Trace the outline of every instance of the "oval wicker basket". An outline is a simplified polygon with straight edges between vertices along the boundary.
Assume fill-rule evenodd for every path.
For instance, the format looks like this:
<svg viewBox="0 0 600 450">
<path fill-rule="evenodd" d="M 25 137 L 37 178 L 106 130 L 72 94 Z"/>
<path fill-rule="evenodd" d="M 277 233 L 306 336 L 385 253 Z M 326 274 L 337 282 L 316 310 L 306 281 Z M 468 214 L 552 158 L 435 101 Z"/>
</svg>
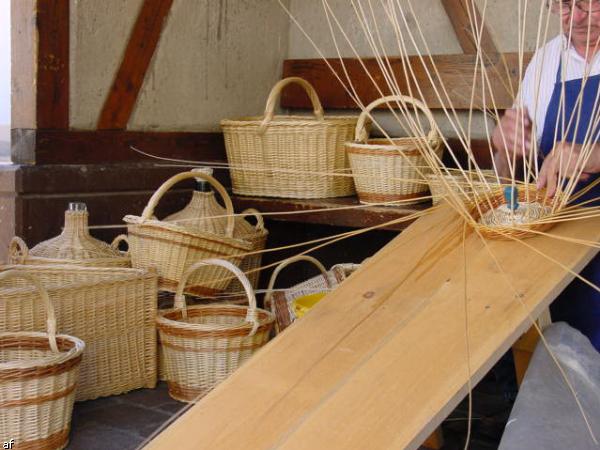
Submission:
<svg viewBox="0 0 600 450">
<path fill-rule="evenodd" d="M 225 259 L 238 266 L 246 253 L 252 249 L 252 242 L 234 237 L 234 219 L 232 203 L 224 187 L 216 180 L 208 175 L 196 172 L 183 172 L 172 177 L 163 183 L 150 199 L 141 216 L 128 215 L 123 219 L 128 225 L 128 237 L 133 268 L 155 268 L 159 276 L 159 290 L 175 292 L 184 274 L 189 267 L 200 260 L 212 257 Z M 226 234 L 217 234 L 199 231 L 191 231 L 183 226 L 153 218 L 154 209 L 164 194 L 178 182 L 192 178 L 202 178 L 211 184 L 221 196 L 225 204 L 227 213 Z M 222 267 L 213 265 L 200 267 L 187 281 L 185 292 L 193 295 L 210 296 L 223 292 L 231 281 L 232 277 L 228 270 Z"/>
<path fill-rule="evenodd" d="M 57 264 L 70 264 L 83 266 L 104 267 L 131 267 L 131 262 L 128 254 L 119 251 L 118 246 L 121 241 L 126 241 L 126 237 L 122 235 L 116 237 L 110 245 L 91 236 L 88 227 L 88 214 L 87 209 L 70 210 L 70 209 L 65 212 L 64 228 L 60 235 L 48 240 L 44 241 L 29 249 L 26 243 L 20 237 L 15 237 L 11 240 L 8 251 L 10 264 L 40 265 Z"/>
<path fill-rule="evenodd" d="M 421 148 L 427 148 L 441 158 L 443 149 L 438 131 L 430 110 L 421 102 L 411 97 L 403 96 L 388 96 L 376 100 L 367 106 L 360 116 L 355 131 L 355 141 L 345 143 L 359 200 L 362 204 L 370 204 L 402 201 L 402 204 L 416 203 L 427 199 L 422 198 L 428 189 L 428 184 L 424 177 L 431 172 L 427 159 L 423 155 Z M 426 137 L 404 137 L 388 139 L 384 138 L 369 139 L 368 132 L 365 126 L 371 111 L 380 104 L 401 103 L 408 108 L 412 105 L 424 113 L 429 122 L 430 130 Z"/>
<path fill-rule="evenodd" d="M 53 307 L 45 290 L 36 279 L 24 273 L 8 271 L 0 274 L 0 281 L 12 278 L 23 278 L 37 288 L 47 313 L 47 332 L 0 332 L 0 435 L 5 442 L 12 438 L 16 448 L 62 449 L 67 446 L 79 369 L 85 345 L 80 339 L 66 335 L 56 335 L 56 320 Z"/>
<path fill-rule="evenodd" d="M 351 140 L 357 120 L 356 116 L 332 116 L 325 118 L 318 96 L 311 84 L 299 77 L 291 77 L 279 81 L 272 89 L 268 97 L 264 117 L 249 117 L 232 120 L 221 120 L 221 126 L 223 130 L 233 189 L 235 194 L 274 197 L 301 198 L 321 198 L 350 196 L 355 192 L 346 155 L 344 151 L 344 142 Z M 274 110 L 282 90 L 290 83 L 297 83 L 308 93 L 314 109 L 314 117 L 302 116 L 274 116 Z"/>
<path fill-rule="evenodd" d="M 501 226 L 490 226 L 479 223 L 479 219 L 488 211 L 505 203 L 504 193 L 502 189 L 498 189 L 487 195 L 486 198 L 478 201 L 477 205 L 471 203 L 470 213 L 474 221 L 472 225 L 482 236 L 488 239 L 506 240 L 519 239 L 537 236 L 537 232 L 542 232 L 549 229 L 554 225 L 550 222 L 539 222 L 533 221 L 532 223 Z M 527 202 L 538 202 L 542 205 L 550 205 L 551 200 L 546 197 L 545 190 L 540 191 L 534 186 L 529 186 L 528 191 L 520 185 L 518 195 L 520 203 Z"/>
<path fill-rule="evenodd" d="M 169 394 L 176 400 L 187 402 L 197 401 L 225 379 L 268 341 L 274 318 L 271 313 L 256 307 L 256 298 L 248 280 L 238 268 L 227 261 L 216 259 L 208 259 L 192 265 L 182 279 L 175 297 L 175 309 L 159 313 L 156 320 L 163 352 L 165 369 L 169 388 Z M 183 294 L 184 286 L 193 273 L 209 265 L 216 265 L 234 274 L 243 284 L 250 306 L 230 305 L 204 305 L 186 306 L 186 300 Z"/>
</svg>

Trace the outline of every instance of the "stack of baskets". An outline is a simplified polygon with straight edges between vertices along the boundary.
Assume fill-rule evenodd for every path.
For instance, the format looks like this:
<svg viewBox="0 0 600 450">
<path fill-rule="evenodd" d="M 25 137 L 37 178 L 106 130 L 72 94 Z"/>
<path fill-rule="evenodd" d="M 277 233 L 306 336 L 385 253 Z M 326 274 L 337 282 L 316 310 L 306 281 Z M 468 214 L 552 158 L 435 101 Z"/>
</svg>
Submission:
<svg viewBox="0 0 600 450">
<path fill-rule="evenodd" d="M 339 264 L 332 266 L 329 272 L 316 258 L 306 255 L 299 255 L 287 259 L 280 263 L 272 273 L 264 300 L 265 308 L 269 308 L 274 314 L 276 319 L 276 327 L 278 332 L 282 331 L 290 325 L 298 316 L 298 309 L 295 304 L 296 301 L 317 294 L 327 293 L 334 289 L 361 266 L 357 264 Z M 317 267 L 321 274 L 287 289 L 281 290 L 274 290 L 276 280 L 281 270 L 289 265 L 299 261 L 307 261 Z"/>
<path fill-rule="evenodd" d="M 279 81 L 273 88 L 267 100 L 264 116 L 221 121 L 234 193 L 244 195 L 296 198 L 321 198 L 350 196 L 355 192 L 346 155 L 344 151 L 344 142 L 351 140 L 357 120 L 355 116 L 331 116 L 326 118 L 316 92 L 308 82 L 298 77 L 291 77 Z M 298 116 L 275 116 L 274 112 L 277 101 L 284 87 L 291 83 L 299 84 L 308 93 L 314 109 L 314 117 Z"/>
<path fill-rule="evenodd" d="M 0 436 L 5 448 L 40 449 L 62 449 L 67 446 L 79 369 L 85 345 L 79 338 L 62 334 L 56 335 L 57 324 L 52 304 L 45 289 L 32 277 L 23 273 L 5 272 L 0 274 L 0 280 L 4 281 L 16 278 L 22 278 L 35 287 L 35 302 L 42 298 L 46 311 L 46 333 L 30 331 L 0 332 Z"/>
<path fill-rule="evenodd" d="M 208 259 L 192 265 L 184 275 L 178 287 L 174 309 L 160 313 L 157 318 L 157 325 L 159 332 L 170 396 L 180 401 L 193 402 L 204 396 L 215 386 L 226 378 L 268 341 L 274 318 L 270 312 L 257 308 L 254 292 L 248 280 L 240 270 L 228 261 L 216 259 Z M 218 304 L 186 306 L 186 300 L 183 294 L 185 285 L 194 273 L 208 265 L 216 265 L 233 273 L 244 287 L 250 306 Z"/>
<path fill-rule="evenodd" d="M 428 186 L 425 176 L 431 172 L 430 165 L 425 153 L 441 158 L 443 149 L 437 127 L 429 109 L 421 102 L 413 98 L 404 96 L 388 96 L 376 100 L 367 106 L 360 116 L 356 128 L 354 141 L 345 143 L 360 203 L 375 204 L 390 202 L 406 204 L 419 202 L 427 199 L 426 194 Z M 400 104 L 409 109 L 411 105 L 425 114 L 429 122 L 430 130 L 426 137 L 407 137 L 388 139 L 370 139 L 366 126 L 371 110 L 383 104 Z"/>
</svg>

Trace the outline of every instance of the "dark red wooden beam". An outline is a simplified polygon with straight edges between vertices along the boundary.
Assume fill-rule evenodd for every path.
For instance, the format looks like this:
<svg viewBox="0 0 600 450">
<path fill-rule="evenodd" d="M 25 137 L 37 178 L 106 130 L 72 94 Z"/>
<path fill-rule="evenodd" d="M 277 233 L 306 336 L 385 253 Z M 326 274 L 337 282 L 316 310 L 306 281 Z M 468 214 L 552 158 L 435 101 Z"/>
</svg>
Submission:
<svg viewBox="0 0 600 450">
<path fill-rule="evenodd" d="M 131 34 L 120 66 L 118 70 L 112 86 L 105 100 L 97 125 L 97 129 L 125 129 L 134 107 L 145 76 L 159 40 L 164 23 L 174 0 L 144 0 Z"/>
<path fill-rule="evenodd" d="M 442 3 L 451 22 L 458 40 L 464 53 L 471 54 L 477 53 L 477 47 L 476 42 L 477 36 L 472 27 L 468 10 L 470 7 L 471 13 L 471 17 L 475 24 L 482 27 L 480 46 L 483 51 L 488 54 L 499 53 L 490 33 L 489 32 L 485 23 L 482 23 L 480 14 L 475 3 L 471 0 L 442 0 Z"/>
</svg>

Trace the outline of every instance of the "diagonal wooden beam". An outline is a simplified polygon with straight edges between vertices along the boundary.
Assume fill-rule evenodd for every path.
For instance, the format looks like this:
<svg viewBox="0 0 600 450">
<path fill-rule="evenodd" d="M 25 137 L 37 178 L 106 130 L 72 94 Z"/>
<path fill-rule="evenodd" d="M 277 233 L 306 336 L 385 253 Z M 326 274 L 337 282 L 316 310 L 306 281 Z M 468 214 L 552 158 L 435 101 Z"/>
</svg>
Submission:
<svg viewBox="0 0 600 450">
<path fill-rule="evenodd" d="M 457 37 L 463 51 L 468 54 L 473 54 L 477 53 L 476 36 L 473 30 L 469 18 L 468 7 L 474 15 L 475 23 L 481 24 L 481 17 L 476 6 L 472 0 L 442 0 L 443 5 L 452 24 Z M 484 22 L 481 40 L 481 47 L 484 52 L 489 54 L 498 53 L 498 49 L 494 43 L 492 37 Z"/>
<path fill-rule="evenodd" d="M 97 129 L 125 129 L 134 107 L 146 73 L 158 43 L 164 23 L 174 0 L 145 0 L 141 8 L 134 26 L 120 66 L 102 109 L 97 125 Z"/>
</svg>

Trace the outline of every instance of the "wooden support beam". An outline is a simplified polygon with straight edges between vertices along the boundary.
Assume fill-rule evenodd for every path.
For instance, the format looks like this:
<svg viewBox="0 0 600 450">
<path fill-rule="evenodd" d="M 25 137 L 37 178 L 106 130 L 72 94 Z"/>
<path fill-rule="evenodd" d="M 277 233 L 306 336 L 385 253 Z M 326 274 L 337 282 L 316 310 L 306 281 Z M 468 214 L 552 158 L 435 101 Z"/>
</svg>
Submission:
<svg viewBox="0 0 600 450">
<path fill-rule="evenodd" d="M 476 55 L 461 54 L 459 55 L 432 55 L 433 64 L 428 58 L 423 62 L 416 56 L 410 56 L 408 61 L 415 74 L 416 84 L 411 76 L 407 81 L 401 58 L 391 58 L 390 62 L 401 92 L 419 98 L 417 86 L 421 89 L 425 103 L 432 109 L 438 109 L 452 105 L 456 109 L 469 109 L 471 105 L 471 93 L 473 89 L 473 78 L 476 66 Z M 304 78 L 314 86 L 324 107 L 330 109 L 356 109 L 357 105 L 345 91 L 338 80 L 323 60 L 319 59 L 284 60 L 283 77 L 298 76 Z M 515 53 L 489 55 L 484 61 L 497 108 L 504 109 L 512 107 L 513 97 L 519 86 L 519 55 Z M 366 104 L 384 95 L 391 94 L 376 59 L 363 59 L 364 68 L 359 60 L 350 58 L 342 60 L 360 99 Z M 311 108 L 310 102 L 303 90 L 295 85 L 284 90 L 281 102 L 283 108 Z M 480 84 L 480 67 L 478 67 L 477 86 L 474 99 L 473 108 L 491 108 L 490 93 L 486 90 L 485 102 L 482 94 Z M 347 84 L 342 64 L 339 59 L 329 59 L 329 63 L 342 80 Z M 435 65 L 441 77 L 433 76 L 433 80 L 428 79 L 428 72 L 434 74 L 433 69 Z M 524 57 L 524 65 L 528 63 L 532 55 L 527 53 Z M 442 84 L 448 92 L 448 99 L 444 96 L 441 90 Z M 371 74 L 377 85 L 376 87 L 368 76 L 366 71 Z M 442 98 L 438 98 L 437 89 Z"/>
<path fill-rule="evenodd" d="M 477 48 L 476 42 L 477 36 L 474 32 L 470 21 L 468 8 L 471 8 L 471 17 L 477 26 L 482 26 L 480 46 L 483 52 L 489 55 L 499 52 L 487 28 L 486 24 L 482 22 L 477 6 L 472 0 L 442 0 L 442 3 L 451 22 L 458 40 L 464 53 L 471 54 L 477 54 Z"/>
<path fill-rule="evenodd" d="M 164 23 L 174 0 L 145 0 L 142 5 L 118 70 L 111 88 L 105 100 L 97 125 L 97 129 L 125 129 L 134 107 L 148 68 L 158 43 Z"/>
<path fill-rule="evenodd" d="M 320 302 L 307 316 L 295 323 L 145 447 L 150 450 L 177 448 L 181 450 L 204 448 L 227 449 L 286 449 L 325 448 L 330 449 L 417 448 L 464 397 L 469 377 L 475 385 L 530 324 L 529 316 L 536 317 L 574 277 L 557 265 L 519 242 L 507 241 L 484 241 L 467 227 L 463 243 L 464 224 L 450 208 L 443 206 L 418 220 L 366 263 L 337 289 Z M 577 272 L 597 253 L 596 249 L 544 236 L 527 239 L 527 244 Z M 600 218 L 558 224 L 549 232 L 558 236 L 597 241 L 600 237 Z M 492 252 L 501 268 L 497 267 L 488 250 Z M 467 372 L 467 357 L 470 361 L 471 373 Z"/>
</svg>

